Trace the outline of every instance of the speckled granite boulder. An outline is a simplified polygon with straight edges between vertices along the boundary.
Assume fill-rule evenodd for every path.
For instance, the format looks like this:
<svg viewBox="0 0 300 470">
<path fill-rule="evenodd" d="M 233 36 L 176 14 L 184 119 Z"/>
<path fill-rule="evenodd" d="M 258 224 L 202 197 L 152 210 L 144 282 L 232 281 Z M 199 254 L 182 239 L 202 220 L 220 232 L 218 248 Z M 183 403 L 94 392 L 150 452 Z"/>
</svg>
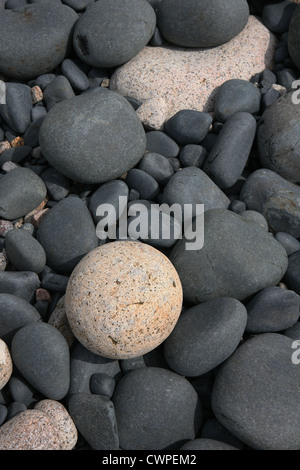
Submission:
<svg viewBox="0 0 300 470">
<path fill-rule="evenodd" d="M 184 109 L 191 109 L 208 112 L 213 111 L 217 88 L 225 81 L 231 79 L 241 79 L 248 80 L 256 73 L 273 66 L 273 58 L 277 41 L 274 35 L 255 17 L 251 15 L 246 26 L 241 33 L 227 43 L 210 49 L 200 49 L 165 46 L 161 47 L 146 47 L 135 57 L 114 72 L 110 81 L 110 89 L 118 92 L 122 95 L 138 99 L 143 103 L 136 111 L 142 122 L 146 124 L 148 128 L 159 130 L 163 129 L 164 121 L 172 117 L 177 111 Z"/>
<path fill-rule="evenodd" d="M 1 339 L 0 340 L 0 390 L 4 387 L 9 380 L 12 373 L 13 367 L 13 365 L 10 353 L 8 348 L 5 342 Z"/>
</svg>

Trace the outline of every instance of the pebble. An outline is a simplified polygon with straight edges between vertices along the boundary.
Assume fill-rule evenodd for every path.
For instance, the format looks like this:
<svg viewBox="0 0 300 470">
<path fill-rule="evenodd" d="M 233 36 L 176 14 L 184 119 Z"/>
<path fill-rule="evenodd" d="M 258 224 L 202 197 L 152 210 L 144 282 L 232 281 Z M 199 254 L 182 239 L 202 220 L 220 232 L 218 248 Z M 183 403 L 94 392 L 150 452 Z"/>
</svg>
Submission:
<svg viewBox="0 0 300 470">
<path fill-rule="evenodd" d="M 277 232 L 275 235 L 276 240 L 280 242 L 284 247 L 286 249 L 288 256 L 289 256 L 296 252 L 296 251 L 300 250 L 300 244 L 299 240 L 298 240 L 287 233 L 283 232 Z"/>
<path fill-rule="evenodd" d="M 156 16 L 153 9 L 146 0 L 115 0 L 112 4 L 109 0 L 104 0 L 93 4 L 81 15 L 75 26 L 73 38 L 74 49 L 81 60 L 94 67 L 114 67 L 127 62 L 138 54 L 150 40 L 154 32 L 156 24 Z"/>
<path fill-rule="evenodd" d="M 179 157 L 182 167 L 196 166 L 202 169 L 207 156 L 207 152 L 205 148 L 203 146 L 195 144 L 189 144 L 183 146 L 180 152 Z"/>
<path fill-rule="evenodd" d="M 174 448 L 180 442 L 187 440 L 194 439 L 201 425 L 202 419 L 202 406 L 194 389 L 186 378 L 166 369 L 155 367 L 146 367 L 130 371 L 117 384 L 113 399 L 118 427 L 121 450 L 158 450 Z"/>
<path fill-rule="evenodd" d="M 6 88 L 6 105 L 0 105 L 0 113 L 3 118 L 7 124 L 11 127 L 11 129 L 18 133 L 23 134 L 31 123 L 31 115 L 32 103 L 31 88 L 27 85 L 20 83 L 7 83 Z"/>
<path fill-rule="evenodd" d="M 251 337 L 241 345 L 218 371 L 214 384 L 212 398 L 212 405 L 215 416 L 226 428 L 247 445 L 254 449 L 261 450 L 288 450 L 299 449 L 299 414 L 297 406 L 299 395 L 299 377 L 300 369 L 296 367 L 291 360 L 292 352 L 292 340 L 279 333 L 266 333 Z"/>
<path fill-rule="evenodd" d="M 215 118 L 219 121 L 224 123 L 235 114 L 240 112 L 244 112 L 252 114 L 258 113 L 260 109 L 261 94 L 258 88 L 252 83 L 250 81 L 238 79 L 232 79 L 224 82 L 219 88 L 217 92 L 215 104 Z"/>
<path fill-rule="evenodd" d="M 63 74 L 69 81 L 72 87 L 77 90 L 82 91 L 89 89 L 90 84 L 89 80 L 87 76 L 83 71 L 77 64 L 76 62 L 70 59 L 65 59 L 61 65 L 61 70 Z"/>
<path fill-rule="evenodd" d="M 227 0 L 226 4 L 219 0 L 215 1 L 213 5 L 205 0 L 164 0 L 158 4 L 157 13 L 157 21 L 159 29 L 165 39 L 171 43 L 180 46 L 201 48 L 214 47 L 226 43 L 236 36 L 243 30 L 247 23 L 249 15 L 249 8 L 246 1 Z M 182 19 L 178 24 L 178 18 Z M 226 22 L 223 21 L 226 16 Z"/>
<path fill-rule="evenodd" d="M 180 151 L 180 147 L 173 139 L 163 132 L 158 130 L 153 130 L 155 131 L 150 131 L 146 133 L 146 151 L 149 153 L 157 153 L 162 155 L 168 158 L 172 158 L 177 157 Z"/>
<path fill-rule="evenodd" d="M 12 340 L 11 349 L 12 358 L 15 365 L 26 380 L 47 399 L 60 400 L 64 398 L 68 392 L 70 381 L 70 369 L 69 348 L 66 341 L 59 331 L 51 325 L 43 322 L 33 322 L 24 326 L 17 331 Z"/>
<path fill-rule="evenodd" d="M 300 11 L 300 6 L 297 6 L 292 16 L 289 27 L 288 34 L 288 48 L 289 54 L 295 65 L 299 68 L 300 64 L 300 57 L 299 34 Z"/>
<path fill-rule="evenodd" d="M 8 257 L 10 261 L 18 271 L 31 271 L 40 274 L 44 268 L 46 263 L 46 254 L 40 243 L 31 235 L 26 231 L 18 229 L 13 229 L 7 234 L 5 245 Z"/>
<path fill-rule="evenodd" d="M 125 201 L 127 201 L 129 196 L 129 189 L 125 181 L 121 180 L 112 180 L 114 181 L 107 182 L 99 186 L 92 194 L 89 199 L 88 206 L 93 218 L 94 222 L 97 223 L 102 219 L 103 215 L 97 215 L 97 210 L 100 205 L 108 204 L 113 206 L 115 210 L 116 220 L 117 222 L 119 219 L 119 215 L 123 213 L 124 209 L 119 202 L 121 197 L 125 198 Z"/>
<path fill-rule="evenodd" d="M 57 104 L 65 100 L 75 97 L 75 93 L 72 87 L 70 82 L 67 77 L 63 75 L 59 75 L 52 80 L 46 87 L 43 93 L 44 101 L 47 111 L 48 111 Z"/>
<path fill-rule="evenodd" d="M 256 134 L 256 122 L 254 118 L 250 113 L 242 112 L 237 112 L 226 120 L 226 122 L 217 137 L 215 142 L 206 159 L 203 170 L 212 178 L 219 188 L 227 188 L 233 186 L 241 175 L 247 163 Z"/>
<path fill-rule="evenodd" d="M 240 212 L 241 218 L 242 216 L 244 220 L 257 224 L 262 227 L 262 228 L 268 232 L 269 226 L 268 228 L 268 224 L 264 216 L 260 212 L 252 210 L 246 210 L 242 212 Z"/>
<path fill-rule="evenodd" d="M 25 404 L 20 402 L 15 401 L 11 403 L 10 403 L 7 408 L 7 416 L 6 420 L 8 421 L 18 414 L 27 409 L 26 405 Z"/>
<path fill-rule="evenodd" d="M 282 34 L 289 31 L 291 19 L 297 6 L 296 4 L 290 1 L 286 0 L 265 5 L 262 12 L 262 18 L 267 27 L 273 32 L 277 34 Z"/>
<path fill-rule="evenodd" d="M 41 4 L 32 4 L 12 10 L 0 10 L 0 21 L 3 26 L 1 33 L 2 37 L 0 52 L 0 72 L 7 76 L 20 80 L 26 80 L 35 78 L 42 74 L 45 74 L 53 70 L 56 66 L 60 64 L 69 50 L 71 36 L 73 27 L 79 16 L 70 8 L 64 5 L 51 2 Z"/>
<path fill-rule="evenodd" d="M 46 195 L 47 191 L 46 187 L 41 178 L 32 171 L 23 167 L 18 167 L 18 168 L 11 170 L 0 179 L 0 198 L 1 202 L 0 213 L 0 217 L 6 220 L 14 220 L 24 216 L 29 212 L 34 209 L 42 202 Z"/>
<path fill-rule="evenodd" d="M 186 109 L 188 110 L 182 110 L 177 113 L 171 118 L 166 121 L 164 127 L 164 131 L 176 141 L 179 145 L 198 144 L 204 139 L 208 132 L 213 120 L 212 116 L 207 113 Z"/>
<path fill-rule="evenodd" d="M 27 408 L 31 407 L 35 404 L 36 400 L 34 396 L 36 392 L 34 388 L 29 385 L 22 377 L 12 375 L 9 381 L 8 385 L 10 394 L 14 402 L 20 402 L 24 404 Z"/>
<path fill-rule="evenodd" d="M 0 337 L 10 346 L 14 334 L 21 328 L 30 323 L 40 321 L 40 316 L 36 309 L 26 300 L 13 294 L 1 293 L 0 296 Z"/>
<path fill-rule="evenodd" d="M 138 169 L 145 172 L 154 178 L 160 187 L 165 187 L 174 173 L 174 171 L 169 159 L 157 153 L 146 153 L 142 158 L 139 164 Z"/>
<path fill-rule="evenodd" d="M 196 377 L 204 374 L 212 370 L 226 360 L 232 354 L 239 344 L 243 336 L 247 321 L 247 311 L 243 304 L 235 299 L 226 297 L 213 299 L 183 311 L 174 329 L 164 343 L 164 355 L 168 364 L 172 370 L 181 375 L 189 377 Z M 218 337 L 218 345 L 217 349 L 214 338 Z"/>
<path fill-rule="evenodd" d="M 91 216 L 84 202 L 79 197 L 70 196 L 63 199 L 50 209 L 39 225 L 37 232 L 37 240 L 45 250 L 47 263 L 48 266 L 63 275 L 68 274 L 73 270 L 82 257 L 92 250 L 97 247 L 98 243 L 95 227 Z"/>
<path fill-rule="evenodd" d="M 158 182 L 148 173 L 138 168 L 134 168 L 129 170 L 126 177 L 125 181 L 129 189 L 129 190 L 134 189 L 138 191 L 140 199 L 145 199 L 150 201 L 154 201 L 158 195 L 160 190 Z"/>
<path fill-rule="evenodd" d="M 198 250 L 185 250 L 185 238 L 178 241 L 171 251 L 170 259 L 178 273 L 182 284 L 184 300 L 192 304 L 197 304 L 218 297 L 227 296 L 242 300 L 264 288 L 274 285 L 281 281 L 287 269 L 288 263 L 286 251 L 279 242 L 273 238 L 263 229 L 255 224 L 250 224 L 239 215 L 225 209 L 214 209 L 204 212 L 204 238 L 205 242 L 203 248 Z"/>
<path fill-rule="evenodd" d="M 97 92 L 85 94 L 65 101 L 53 107 L 44 120 L 40 132 L 40 144 L 43 154 L 49 163 L 64 175 L 78 182 L 87 183 L 103 183 L 121 176 L 128 170 L 136 165 L 142 157 L 146 148 L 145 132 L 131 105 L 122 97 L 115 93 L 100 87 Z M 74 112 L 78 117 L 74 121 Z M 84 132 L 85 138 L 81 139 Z M 114 142 L 113 147 L 110 142 Z"/>
<path fill-rule="evenodd" d="M 25 300 L 31 302 L 34 298 L 36 289 L 40 287 L 40 280 L 37 274 L 33 272 L 28 271 L 22 272 L 4 271 L 0 271 L 0 294 L 12 294 Z"/>
<path fill-rule="evenodd" d="M 79 431 L 93 450 L 119 450 L 119 438 L 118 427 L 113 403 L 108 397 L 94 394 L 76 393 L 70 397 L 68 406 L 70 414 L 76 425 Z"/>
<path fill-rule="evenodd" d="M 70 188 L 71 184 L 70 180 L 54 168 L 50 167 L 41 173 L 41 177 L 45 184 L 47 188 L 47 192 L 50 198 L 55 201 L 59 201 L 65 198 L 69 193 Z"/>
<path fill-rule="evenodd" d="M 7 345 L 0 337 L 0 390 L 3 389 L 9 380 L 12 373 L 13 368 L 13 364 L 9 349 Z"/>
<path fill-rule="evenodd" d="M 181 312 L 182 304 L 182 291 L 181 284 L 176 271 L 168 258 L 156 249 L 139 242 L 123 241 L 116 241 L 99 247 L 85 256 L 72 272 L 66 293 L 66 310 L 69 323 L 74 334 L 85 347 L 95 353 L 113 359 L 123 359 L 138 356 L 146 353 L 153 349 L 163 342 L 173 329 Z M 84 277 L 86 284 L 81 283 Z"/>
<path fill-rule="evenodd" d="M 114 378 L 104 373 L 97 373 L 92 375 L 90 382 L 90 389 L 92 394 L 95 394 L 105 396 L 110 399 L 113 395 L 116 383 Z"/>
</svg>

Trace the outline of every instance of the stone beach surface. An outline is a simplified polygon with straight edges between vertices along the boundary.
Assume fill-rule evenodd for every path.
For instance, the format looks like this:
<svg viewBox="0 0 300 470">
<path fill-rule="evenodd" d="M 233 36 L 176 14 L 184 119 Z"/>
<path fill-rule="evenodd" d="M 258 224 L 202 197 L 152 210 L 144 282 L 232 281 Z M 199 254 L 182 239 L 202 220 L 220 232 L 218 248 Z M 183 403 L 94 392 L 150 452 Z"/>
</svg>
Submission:
<svg viewBox="0 0 300 470">
<path fill-rule="evenodd" d="M 0 0 L 0 450 L 96 450 L 116 455 L 131 451 L 196 454 L 201 450 L 300 450 L 300 162 L 300 1 L 278 0 L 23 0 Z"/>
</svg>

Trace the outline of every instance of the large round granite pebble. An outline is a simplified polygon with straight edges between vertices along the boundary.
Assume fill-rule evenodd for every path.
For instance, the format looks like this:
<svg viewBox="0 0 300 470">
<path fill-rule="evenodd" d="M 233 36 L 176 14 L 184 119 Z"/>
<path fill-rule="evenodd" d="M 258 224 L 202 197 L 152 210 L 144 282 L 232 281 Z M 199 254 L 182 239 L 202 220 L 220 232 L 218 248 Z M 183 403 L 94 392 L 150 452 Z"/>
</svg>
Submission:
<svg viewBox="0 0 300 470">
<path fill-rule="evenodd" d="M 252 337 L 239 347 L 220 369 L 215 380 L 212 397 L 212 405 L 215 416 L 230 432 L 252 448 L 262 450 L 300 450 L 300 410 L 298 405 L 300 398 L 300 368 L 292 362 L 292 340 L 283 335 L 275 333 L 268 333 Z"/>
<path fill-rule="evenodd" d="M 214 209 L 204 212 L 204 245 L 202 249 L 196 250 L 186 250 L 186 241 L 185 237 L 178 241 L 171 252 L 170 259 L 178 273 L 181 280 L 185 300 L 192 304 L 197 304 L 213 298 L 224 296 L 242 300 L 264 288 L 277 284 L 282 278 L 287 268 L 287 255 L 283 246 L 264 229 L 257 225 L 245 220 L 239 215 L 225 209 Z"/>
<path fill-rule="evenodd" d="M 151 38 L 154 32 L 156 24 L 156 16 L 153 9 L 146 0 L 102 0 L 89 7 L 79 19 L 74 30 L 74 37 L 73 41 L 75 50 L 77 54 L 83 61 L 92 66 L 97 67 L 113 67 L 127 62 L 141 51 Z"/>
<path fill-rule="evenodd" d="M 43 154 L 50 164 L 67 177 L 82 183 L 100 183 L 112 180 L 121 176 L 136 165 L 142 157 L 146 149 L 146 139 L 144 130 L 130 103 L 123 96 L 100 87 L 96 92 L 84 94 L 62 102 L 53 107 L 44 120 L 40 130 L 40 144 Z"/>
<path fill-rule="evenodd" d="M 0 71 L 7 76 L 22 80 L 32 79 L 42 74 L 49 72 L 59 65 L 65 57 L 69 49 L 71 43 L 73 27 L 79 16 L 73 10 L 65 5 L 53 2 L 37 3 L 18 7 L 14 9 L 5 9 L 0 11 L 1 36 L 0 51 Z"/>
<path fill-rule="evenodd" d="M 0 390 L 6 385 L 10 378 L 12 373 L 13 367 L 13 365 L 10 353 L 8 348 L 5 342 L 0 338 Z"/>
<path fill-rule="evenodd" d="M 158 26 L 165 39 L 171 43 L 181 46 L 190 47 L 213 47 L 227 42 L 241 32 L 245 26 L 247 22 L 249 14 L 249 8 L 246 0 L 228 0 L 225 2 L 221 0 L 161 0 L 158 5 L 157 12 L 158 22 Z"/>
<path fill-rule="evenodd" d="M 99 247 L 89 253 L 81 260 L 72 273 L 66 290 L 65 303 L 66 311 L 70 326 L 75 336 L 86 348 L 95 353 L 113 359 L 123 359 L 142 355 L 152 350 L 164 341 L 174 328 L 180 314 L 182 305 L 182 290 L 180 281 L 176 271 L 167 257 L 154 248 L 139 242 L 123 241 L 117 241 Z"/>
</svg>

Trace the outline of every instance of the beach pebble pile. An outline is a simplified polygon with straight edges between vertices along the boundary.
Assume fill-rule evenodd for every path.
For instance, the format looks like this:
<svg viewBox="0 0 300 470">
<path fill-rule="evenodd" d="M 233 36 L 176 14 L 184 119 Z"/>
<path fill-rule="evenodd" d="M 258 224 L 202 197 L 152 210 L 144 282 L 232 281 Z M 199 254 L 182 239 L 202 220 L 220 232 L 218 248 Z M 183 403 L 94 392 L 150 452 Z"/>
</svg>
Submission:
<svg viewBox="0 0 300 470">
<path fill-rule="evenodd" d="M 300 450 L 300 143 L 300 1 L 257 0 L 0 0 L 1 41 L 0 46 L 0 450 L 98 450 L 103 451 Z"/>
</svg>

